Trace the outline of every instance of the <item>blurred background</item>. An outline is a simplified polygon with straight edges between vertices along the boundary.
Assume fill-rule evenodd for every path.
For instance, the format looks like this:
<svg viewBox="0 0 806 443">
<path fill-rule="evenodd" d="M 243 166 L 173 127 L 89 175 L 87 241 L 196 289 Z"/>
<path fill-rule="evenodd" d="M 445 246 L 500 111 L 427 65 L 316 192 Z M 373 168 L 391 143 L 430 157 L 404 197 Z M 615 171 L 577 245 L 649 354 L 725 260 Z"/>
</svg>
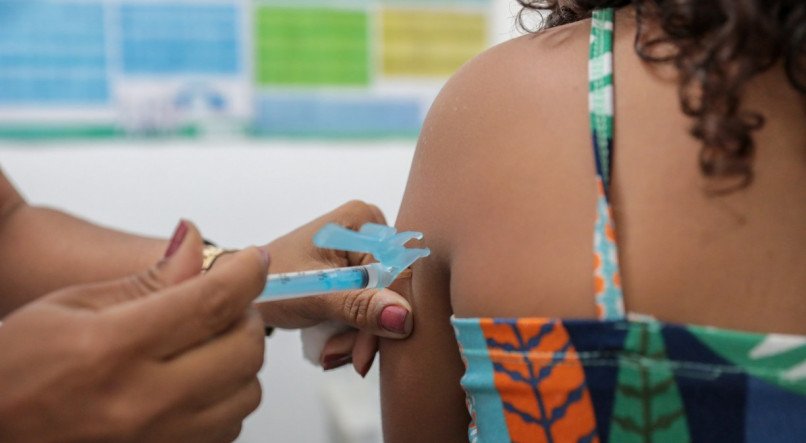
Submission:
<svg viewBox="0 0 806 443">
<path fill-rule="evenodd" d="M 222 245 L 236 247 L 264 243 L 354 198 L 377 204 L 393 224 L 403 192 L 420 125 L 434 97 L 450 74 L 474 55 L 517 34 L 514 24 L 515 0 L 0 0 L 0 165 L 31 203 L 58 207 L 97 222 L 135 232 L 168 237 L 180 216 L 197 222 L 206 237 Z M 297 332 L 278 332 L 267 341 L 266 363 L 261 374 L 265 397 L 259 410 L 249 418 L 238 442 L 381 442 L 377 369 L 363 381 L 348 368 L 326 373 L 303 360 Z"/>
</svg>

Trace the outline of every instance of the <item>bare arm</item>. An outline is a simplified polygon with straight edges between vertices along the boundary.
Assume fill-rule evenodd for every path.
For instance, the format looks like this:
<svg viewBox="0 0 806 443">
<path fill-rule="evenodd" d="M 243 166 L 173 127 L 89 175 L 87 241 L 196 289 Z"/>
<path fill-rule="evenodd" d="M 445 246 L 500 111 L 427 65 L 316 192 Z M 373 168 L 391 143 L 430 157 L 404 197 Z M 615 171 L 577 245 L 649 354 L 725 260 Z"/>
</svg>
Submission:
<svg viewBox="0 0 806 443">
<path fill-rule="evenodd" d="M 450 298 L 451 226 L 451 214 L 458 213 L 456 205 L 462 205 L 461 196 L 451 196 L 450 180 L 463 174 L 450 172 L 451 168 L 461 168 L 461 163 L 451 161 L 466 142 L 456 120 L 450 115 L 452 107 L 462 105 L 453 101 L 462 95 L 462 81 L 454 77 L 436 101 L 426 121 L 418 145 L 401 209 L 396 225 L 401 230 L 413 230 L 425 232 L 425 245 L 432 249 L 432 255 L 414 264 L 412 279 L 392 288 L 408 297 L 416 315 L 412 334 L 409 339 L 398 343 L 381 339 L 380 355 L 382 411 L 385 441 L 390 443 L 420 441 L 454 442 L 467 440 L 467 427 L 470 419 L 466 409 L 460 382 L 463 366 L 450 321 L 453 311 Z"/>
<path fill-rule="evenodd" d="M 24 304 L 44 294 L 66 286 L 116 278 L 142 271 L 161 257 L 167 245 L 167 241 L 132 235 L 97 226 L 59 211 L 28 205 L 7 178 L 0 171 L 0 318 Z"/>
<path fill-rule="evenodd" d="M 464 394 L 459 383 L 464 369 L 450 323 L 452 312 L 450 301 L 450 276 L 446 261 L 445 250 L 433 225 L 437 221 L 429 217 L 428 200 L 425 183 L 427 174 L 423 174 L 423 156 L 419 152 L 397 225 L 400 229 L 423 230 L 434 254 L 414 266 L 412 279 L 403 281 L 400 286 L 391 288 L 408 297 L 415 313 L 413 333 L 407 341 L 381 339 L 380 346 L 381 387 L 384 440 L 389 443 L 419 441 L 434 441 L 445 442 L 466 441 L 469 417 L 464 406 Z"/>
<path fill-rule="evenodd" d="M 416 315 L 412 336 L 404 342 L 381 341 L 380 351 L 382 408 L 385 442 L 430 441 L 450 442 L 467 441 L 469 416 L 460 382 L 464 369 L 450 319 L 454 311 L 464 314 L 463 305 L 468 293 L 461 285 L 458 272 L 467 262 L 486 265 L 500 261 L 502 248 L 496 247 L 491 255 L 478 241 L 498 241 L 492 238 L 474 236 L 479 232 L 489 232 L 488 226 L 497 227 L 512 200 L 499 198 L 511 191 L 507 178 L 509 161 L 502 166 L 498 162 L 502 151 L 515 141 L 512 136 L 522 134 L 508 110 L 517 102 L 509 91 L 519 89 L 503 74 L 519 71 L 508 60 L 508 45 L 502 45 L 480 56 L 465 66 L 450 80 L 434 103 L 424 124 L 412 166 L 408 184 L 396 225 L 401 230 L 415 230 L 425 233 L 425 245 L 432 249 L 432 255 L 414 265 L 410 287 L 395 289 L 408 296 Z"/>
</svg>

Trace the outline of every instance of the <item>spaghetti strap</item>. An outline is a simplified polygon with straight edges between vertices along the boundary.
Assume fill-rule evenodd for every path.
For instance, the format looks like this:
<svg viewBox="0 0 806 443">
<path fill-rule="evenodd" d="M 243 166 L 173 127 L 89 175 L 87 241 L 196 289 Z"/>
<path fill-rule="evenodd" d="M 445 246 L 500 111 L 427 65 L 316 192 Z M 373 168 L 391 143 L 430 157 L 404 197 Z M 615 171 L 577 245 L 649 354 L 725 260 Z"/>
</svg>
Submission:
<svg viewBox="0 0 806 443">
<path fill-rule="evenodd" d="M 614 13 L 613 9 L 594 10 L 592 17 L 589 58 L 589 105 L 590 121 L 597 173 L 602 180 L 606 195 L 609 188 L 613 137 L 614 96 L 613 91 L 613 45 Z"/>
<path fill-rule="evenodd" d="M 608 198 L 611 172 L 613 139 L 614 102 L 613 83 L 613 44 L 614 10 L 610 8 L 596 10 L 592 13 L 589 61 L 589 108 L 593 147 L 597 174 L 597 214 L 594 231 L 594 287 L 598 319 L 603 320 L 618 320 L 626 318 L 618 261 L 618 251 L 611 209 Z"/>
</svg>

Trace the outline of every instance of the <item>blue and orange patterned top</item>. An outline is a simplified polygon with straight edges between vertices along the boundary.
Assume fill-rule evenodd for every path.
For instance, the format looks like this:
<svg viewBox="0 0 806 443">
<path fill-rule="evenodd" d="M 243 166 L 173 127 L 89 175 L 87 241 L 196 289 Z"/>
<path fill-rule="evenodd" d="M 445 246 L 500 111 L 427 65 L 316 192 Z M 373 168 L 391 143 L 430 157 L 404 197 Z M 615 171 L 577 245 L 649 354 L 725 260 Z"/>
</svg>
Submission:
<svg viewBox="0 0 806 443">
<path fill-rule="evenodd" d="M 627 319 L 620 286 L 617 247 L 607 194 L 613 129 L 612 42 L 614 10 L 604 8 L 593 13 L 589 67 L 589 98 L 594 149 L 598 175 L 598 214 L 594 229 L 595 269 L 594 274 L 598 320 L 567 320 L 544 318 L 453 318 L 453 324 L 467 370 L 461 381 L 472 420 L 469 433 L 472 442 L 725 442 L 806 442 L 806 336 L 759 334 L 688 325 L 667 324 L 650 319 Z"/>
</svg>

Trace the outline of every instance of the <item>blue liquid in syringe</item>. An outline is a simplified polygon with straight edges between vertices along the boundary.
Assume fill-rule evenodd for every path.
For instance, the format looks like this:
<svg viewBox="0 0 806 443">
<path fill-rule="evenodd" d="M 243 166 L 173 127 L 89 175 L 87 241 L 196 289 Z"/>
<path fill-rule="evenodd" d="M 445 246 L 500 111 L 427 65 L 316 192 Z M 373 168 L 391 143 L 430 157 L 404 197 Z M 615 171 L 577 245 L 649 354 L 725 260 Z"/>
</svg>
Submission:
<svg viewBox="0 0 806 443">
<path fill-rule="evenodd" d="M 369 279 L 367 268 L 361 266 L 355 267 L 274 275 L 269 276 L 266 287 L 256 301 L 263 301 L 297 297 L 307 295 L 361 289 L 367 286 Z"/>
</svg>

